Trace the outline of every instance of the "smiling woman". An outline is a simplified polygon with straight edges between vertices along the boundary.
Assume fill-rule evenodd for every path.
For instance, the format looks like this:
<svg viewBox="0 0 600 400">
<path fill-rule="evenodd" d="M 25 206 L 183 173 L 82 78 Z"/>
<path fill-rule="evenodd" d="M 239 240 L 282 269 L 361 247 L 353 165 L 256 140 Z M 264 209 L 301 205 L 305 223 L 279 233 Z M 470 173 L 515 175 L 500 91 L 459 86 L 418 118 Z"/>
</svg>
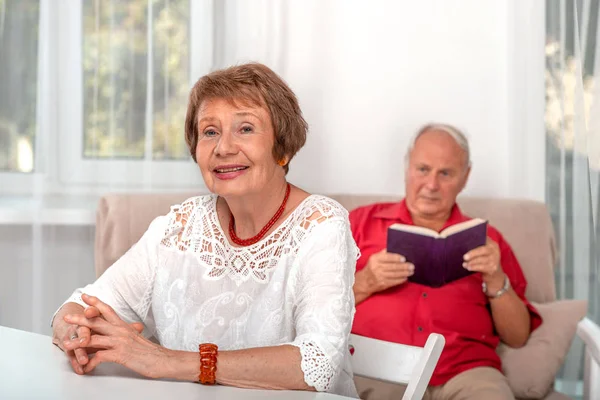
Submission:
<svg viewBox="0 0 600 400">
<path fill-rule="evenodd" d="M 211 73 L 200 79 L 192 90 L 186 120 L 186 141 L 207 186 L 213 194 L 191 198 L 172 208 L 170 213 L 154 220 L 140 241 L 94 283 L 75 291 L 54 317 L 54 342 L 64 350 L 76 373 L 89 373 L 101 362 L 117 362 L 148 377 L 187 380 L 254 388 L 316 390 L 357 397 L 350 369 L 348 341 L 354 310 L 352 285 L 357 253 L 345 208 L 324 196 L 311 195 L 285 181 L 290 161 L 305 142 L 307 128 L 294 93 L 273 71 L 261 64 L 246 64 Z M 147 340 L 153 335 L 160 344 Z"/>
</svg>

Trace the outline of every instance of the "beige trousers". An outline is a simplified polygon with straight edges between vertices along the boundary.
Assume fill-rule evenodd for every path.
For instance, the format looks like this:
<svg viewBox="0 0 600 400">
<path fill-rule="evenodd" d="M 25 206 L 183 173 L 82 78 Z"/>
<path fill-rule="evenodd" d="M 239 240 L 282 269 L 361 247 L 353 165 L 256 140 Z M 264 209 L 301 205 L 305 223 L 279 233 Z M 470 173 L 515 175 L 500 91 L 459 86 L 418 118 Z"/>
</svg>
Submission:
<svg viewBox="0 0 600 400">
<path fill-rule="evenodd" d="M 489 367 L 477 367 L 461 373 L 451 379 L 443 385 L 428 387 L 423 400 L 514 400 L 515 398 L 509 386 L 506 378 L 499 370 Z M 364 400 L 400 400 L 405 390 L 405 386 L 392 384 L 371 379 L 359 377 L 355 377 L 354 379 L 360 398 Z"/>
</svg>

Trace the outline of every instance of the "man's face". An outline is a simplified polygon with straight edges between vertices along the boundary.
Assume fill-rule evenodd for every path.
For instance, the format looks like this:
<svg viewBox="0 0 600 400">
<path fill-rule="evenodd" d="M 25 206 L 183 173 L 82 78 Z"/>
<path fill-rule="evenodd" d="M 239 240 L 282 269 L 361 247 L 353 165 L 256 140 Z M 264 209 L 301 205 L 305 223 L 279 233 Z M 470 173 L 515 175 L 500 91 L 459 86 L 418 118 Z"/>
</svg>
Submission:
<svg viewBox="0 0 600 400">
<path fill-rule="evenodd" d="M 432 219 L 447 217 L 455 202 L 457 196 L 466 184 L 470 170 L 465 152 L 448 133 L 438 130 L 429 130 L 419 136 L 409 156 L 408 168 L 405 173 L 406 189 L 406 200 L 407 206 L 413 217 Z"/>
</svg>

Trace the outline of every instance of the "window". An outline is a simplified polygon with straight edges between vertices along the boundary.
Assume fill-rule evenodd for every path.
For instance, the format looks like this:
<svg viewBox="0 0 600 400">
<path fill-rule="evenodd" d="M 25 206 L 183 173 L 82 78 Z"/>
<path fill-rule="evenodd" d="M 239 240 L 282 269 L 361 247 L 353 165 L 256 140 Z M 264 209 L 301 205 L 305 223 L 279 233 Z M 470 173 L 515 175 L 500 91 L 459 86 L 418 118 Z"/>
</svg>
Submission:
<svg viewBox="0 0 600 400">
<path fill-rule="evenodd" d="M 65 185 L 108 185 L 112 187 L 197 187 L 202 185 L 202 180 L 185 144 L 184 124 L 189 92 L 192 84 L 213 66 L 212 22 L 214 17 L 212 1 L 170 0 L 82 0 L 53 6 L 63 22 L 57 23 L 57 68 L 59 72 L 58 96 L 58 178 Z"/>
<path fill-rule="evenodd" d="M 147 1 L 149 0 L 114 1 L 84 0 L 82 9 L 83 125 L 83 157 L 90 159 L 119 158 L 139 159 L 150 158 L 154 160 L 189 159 L 183 133 L 190 81 L 190 56 L 189 52 L 190 0 Z"/>
<path fill-rule="evenodd" d="M 590 108 L 594 99 L 593 87 L 600 82 L 594 82 L 594 70 L 599 71 L 597 50 L 599 2 L 588 2 L 589 7 L 584 7 L 583 2 L 546 0 L 546 110 L 545 114 L 546 136 L 547 202 L 550 210 L 558 241 L 561 267 L 556 270 L 560 275 L 557 280 L 559 296 L 569 298 L 577 298 L 577 280 L 587 286 L 590 282 L 589 277 L 576 271 L 576 265 L 589 268 L 597 263 L 598 250 L 594 245 L 594 231 L 600 227 L 592 217 L 599 210 L 593 210 L 595 201 L 600 195 L 598 186 L 594 184 L 594 177 L 600 169 L 600 160 L 594 152 L 598 145 L 593 139 L 591 131 L 585 131 L 591 117 Z"/>
<path fill-rule="evenodd" d="M 546 107 L 545 112 L 546 134 L 546 196 L 557 238 L 559 265 L 555 270 L 558 297 L 588 300 L 588 317 L 597 322 L 600 317 L 600 231 L 600 146 L 598 126 L 600 113 L 591 107 L 599 107 L 598 88 L 600 73 L 599 31 L 600 5 L 598 1 L 564 0 L 546 0 Z M 581 340 L 576 339 L 557 377 L 557 383 L 562 391 L 573 396 L 581 396 L 582 367 L 583 347 Z"/>
<path fill-rule="evenodd" d="M 34 171 L 34 142 L 36 130 L 36 103 L 39 0 L 0 0 L 0 94 L 0 152 L 0 172 L 19 172 L 28 173 Z"/>
<path fill-rule="evenodd" d="M 100 190 L 107 187 L 198 187 L 202 180 L 185 144 L 184 126 L 189 90 L 194 82 L 213 67 L 213 1 L 169 0 L 80 0 L 68 1 L 40 0 L 0 0 L 0 179 L 3 192 L 31 192 L 39 189 L 93 186 Z M 28 176 L 17 172 L 33 172 Z"/>
</svg>

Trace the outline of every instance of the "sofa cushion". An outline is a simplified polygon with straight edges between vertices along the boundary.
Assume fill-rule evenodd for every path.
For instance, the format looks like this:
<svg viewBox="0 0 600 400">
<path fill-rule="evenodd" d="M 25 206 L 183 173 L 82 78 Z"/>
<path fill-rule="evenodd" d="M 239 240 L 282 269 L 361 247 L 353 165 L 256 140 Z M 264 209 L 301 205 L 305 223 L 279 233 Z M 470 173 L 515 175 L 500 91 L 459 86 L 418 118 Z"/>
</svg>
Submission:
<svg viewBox="0 0 600 400">
<path fill-rule="evenodd" d="M 503 370 L 516 397 L 523 399 L 543 399 L 550 392 L 557 373 L 565 358 L 575 334 L 578 322 L 585 317 L 587 310 L 587 302 L 582 300 L 562 300 L 549 303 L 539 304 L 533 303 L 544 320 L 542 325 L 533 332 L 525 346 L 517 349 L 502 344 L 497 348 L 502 361 Z"/>
<path fill-rule="evenodd" d="M 547 394 L 543 399 L 544 400 L 572 400 L 572 398 L 562 393 L 553 390 Z M 522 399 L 517 399 L 520 400 L 524 400 Z"/>
</svg>

